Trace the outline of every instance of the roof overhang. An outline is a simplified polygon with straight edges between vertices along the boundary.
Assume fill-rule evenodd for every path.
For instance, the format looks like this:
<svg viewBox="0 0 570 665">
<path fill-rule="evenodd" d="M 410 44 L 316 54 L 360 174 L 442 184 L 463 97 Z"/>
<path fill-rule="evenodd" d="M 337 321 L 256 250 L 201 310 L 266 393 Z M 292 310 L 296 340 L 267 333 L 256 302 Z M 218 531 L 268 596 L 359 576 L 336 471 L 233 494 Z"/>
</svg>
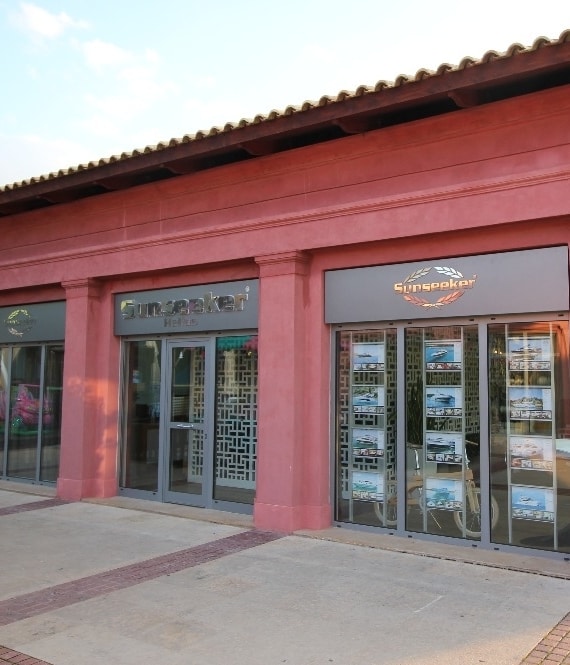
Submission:
<svg viewBox="0 0 570 665">
<path fill-rule="evenodd" d="M 352 93 L 342 92 L 334 98 L 326 97 L 278 112 L 188 136 L 146 148 L 0 188 L 0 216 L 11 215 L 145 184 L 340 138 L 439 115 L 570 84 L 570 31 L 565 31 L 556 42 L 541 38 L 529 49 L 515 44 L 504 54 L 489 52 L 481 60 L 465 59 L 456 67 L 444 64 L 433 73 L 422 69 L 413 78 L 402 76 L 392 83 L 380 82 L 372 88 L 362 86 Z"/>
</svg>

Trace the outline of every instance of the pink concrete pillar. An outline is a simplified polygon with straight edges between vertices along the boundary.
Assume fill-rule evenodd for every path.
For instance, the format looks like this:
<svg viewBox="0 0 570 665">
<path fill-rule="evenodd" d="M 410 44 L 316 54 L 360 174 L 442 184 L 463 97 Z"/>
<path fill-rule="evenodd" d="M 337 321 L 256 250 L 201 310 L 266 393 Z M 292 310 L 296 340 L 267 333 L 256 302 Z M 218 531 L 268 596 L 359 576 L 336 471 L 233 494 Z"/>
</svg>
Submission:
<svg viewBox="0 0 570 665">
<path fill-rule="evenodd" d="M 308 375 L 307 350 L 308 268 L 308 257 L 300 252 L 290 252 L 282 254 L 256 257 L 260 270 L 259 353 L 259 390 L 256 500 L 254 508 L 254 519 L 256 527 L 290 532 L 303 528 L 322 528 L 330 523 L 330 509 L 327 499 L 322 500 L 323 505 L 315 505 L 311 490 L 311 483 L 321 487 L 322 478 L 313 478 L 311 474 L 327 473 L 328 469 L 307 468 L 309 438 L 307 425 Z"/>
<path fill-rule="evenodd" d="M 101 334 L 101 322 L 109 318 L 101 302 L 101 288 L 95 280 L 85 279 L 62 283 L 66 293 L 65 353 L 64 364 L 60 472 L 57 484 L 58 497 L 75 500 L 90 496 L 102 496 L 116 493 L 116 468 L 105 459 L 103 435 L 106 419 L 104 411 L 106 375 L 108 368 L 101 358 L 104 341 Z"/>
</svg>

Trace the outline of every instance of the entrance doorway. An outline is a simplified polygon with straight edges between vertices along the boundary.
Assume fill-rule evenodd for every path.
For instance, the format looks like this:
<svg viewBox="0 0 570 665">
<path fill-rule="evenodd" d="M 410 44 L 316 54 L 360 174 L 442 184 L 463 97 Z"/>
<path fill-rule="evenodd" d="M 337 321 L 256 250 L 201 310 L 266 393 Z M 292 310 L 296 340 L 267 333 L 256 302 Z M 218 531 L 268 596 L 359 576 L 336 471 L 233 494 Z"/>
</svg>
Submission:
<svg viewBox="0 0 570 665">
<path fill-rule="evenodd" d="M 165 481 L 164 500 L 171 502 L 205 506 L 208 498 L 212 493 L 208 481 L 212 476 L 208 467 L 211 460 L 211 410 L 213 403 L 213 372 L 211 342 L 197 342 L 167 341 L 167 393 L 165 401 L 165 431 L 164 462 Z"/>
<path fill-rule="evenodd" d="M 242 512 L 251 512 L 255 490 L 257 428 L 257 337 L 254 333 L 196 338 L 125 340 L 124 403 L 124 418 L 121 455 L 120 490 L 124 494 L 201 507 L 216 507 Z"/>
</svg>

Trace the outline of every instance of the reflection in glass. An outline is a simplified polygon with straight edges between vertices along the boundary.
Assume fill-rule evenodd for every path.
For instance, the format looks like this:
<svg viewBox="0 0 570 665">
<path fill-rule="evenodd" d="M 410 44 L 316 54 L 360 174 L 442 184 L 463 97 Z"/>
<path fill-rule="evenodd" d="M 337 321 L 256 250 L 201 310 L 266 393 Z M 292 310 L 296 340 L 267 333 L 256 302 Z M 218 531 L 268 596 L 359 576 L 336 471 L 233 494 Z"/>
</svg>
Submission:
<svg viewBox="0 0 570 665">
<path fill-rule="evenodd" d="M 9 413 L 9 358 L 10 350 L 6 348 L 0 348 L 0 475 L 4 475 L 4 451 Z"/>
<path fill-rule="evenodd" d="M 570 552 L 570 432 L 568 352 L 568 323 L 559 321 L 489 325 L 489 392 L 490 414 L 490 475 L 491 491 L 499 506 L 499 518 L 492 530 L 492 542 L 549 550 Z"/>
<path fill-rule="evenodd" d="M 337 520 L 351 523 L 392 528 L 397 524 L 396 437 L 396 331 L 392 329 L 381 330 L 344 331 L 337 333 L 337 374 L 336 489 L 335 513 Z"/>
<path fill-rule="evenodd" d="M 219 337 L 216 342 L 216 390 L 214 499 L 218 500 L 249 504 L 253 504 L 256 484 L 257 417 L 258 353 L 258 337 L 254 335 Z"/>
<path fill-rule="evenodd" d="M 409 328 L 405 330 L 406 359 L 406 528 L 411 531 L 475 539 L 481 539 L 481 525 L 479 474 L 479 442 L 480 438 L 478 333 L 476 326 L 439 326 L 422 328 Z"/>
<path fill-rule="evenodd" d="M 129 341 L 125 348 L 125 357 L 124 394 L 125 414 L 122 458 L 120 478 L 121 487 L 157 492 L 158 488 L 158 457 L 160 406 L 161 346 L 158 340 Z"/>
<path fill-rule="evenodd" d="M 47 345 L 45 353 L 44 388 L 43 423 L 41 441 L 40 468 L 40 481 L 56 482 L 58 476 L 61 438 L 61 420 L 63 385 L 63 369 L 64 351 L 62 345 Z"/>
<path fill-rule="evenodd" d="M 204 346 L 175 346 L 171 351 L 170 417 L 170 429 L 168 491 L 201 495 L 203 490 L 205 423 L 205 401 L 206 351 Z"/>
<path fill-rule="evenodd" d="M 36 463 L 40 429 L 41 411 L 42 405 L 40 381 L 41 375 L 41 346 L 31 346 L 29 347 L 16 347 L 12 349 L 10 401 L 10 425 L 8 437 L 7 476 L 17 478 L 36 480 Z"/>
</svg>

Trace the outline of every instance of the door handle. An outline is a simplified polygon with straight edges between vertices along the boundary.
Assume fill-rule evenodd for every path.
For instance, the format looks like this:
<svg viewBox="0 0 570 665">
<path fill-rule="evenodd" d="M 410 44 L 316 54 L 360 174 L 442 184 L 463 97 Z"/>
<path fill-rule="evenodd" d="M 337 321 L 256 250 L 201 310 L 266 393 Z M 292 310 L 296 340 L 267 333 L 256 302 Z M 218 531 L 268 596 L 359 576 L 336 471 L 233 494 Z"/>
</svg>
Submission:
<svg viewBox="0 0 570 665">
<path fill-rule="evenodd" d="M 180 423 L 176 425 L 177 428 L 182 429 L 194 429 L 194 424 L 188 423 Z"/>
</svg>

